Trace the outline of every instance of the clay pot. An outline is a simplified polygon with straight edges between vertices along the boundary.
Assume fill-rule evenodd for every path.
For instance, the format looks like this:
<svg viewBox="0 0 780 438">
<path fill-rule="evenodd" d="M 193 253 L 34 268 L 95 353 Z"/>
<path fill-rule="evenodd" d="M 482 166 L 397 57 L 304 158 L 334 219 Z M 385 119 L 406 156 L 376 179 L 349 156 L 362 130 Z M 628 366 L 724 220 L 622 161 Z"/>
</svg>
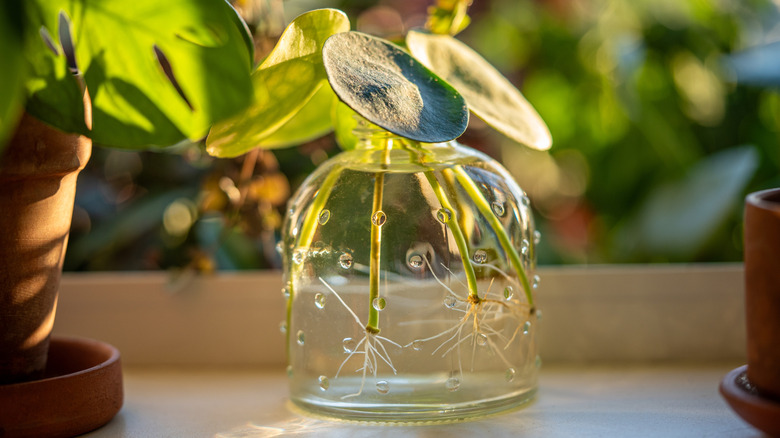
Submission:
<svg viewBox="0 0 780 438">
<path fill-rule="evenodd" d="M 745 262 L 745 295 L 747 334 L 747 378 L 762 397 L 780 401 L 780 188 L 752 193 L 746 198 L 744 254 Z"/>
<path fill-rule="evenodd" d="M 86 165 L 91 153 L 91 140 L 83 136 L 63 133 L 25 113 L 16 132 L 0 159 L 0 259 L 0 384 L 20 382 L 38 378 L 44 373 L 50 334 L 54 319 L 62 267 L 71 221 L 78 172 Z"/>
</svg>

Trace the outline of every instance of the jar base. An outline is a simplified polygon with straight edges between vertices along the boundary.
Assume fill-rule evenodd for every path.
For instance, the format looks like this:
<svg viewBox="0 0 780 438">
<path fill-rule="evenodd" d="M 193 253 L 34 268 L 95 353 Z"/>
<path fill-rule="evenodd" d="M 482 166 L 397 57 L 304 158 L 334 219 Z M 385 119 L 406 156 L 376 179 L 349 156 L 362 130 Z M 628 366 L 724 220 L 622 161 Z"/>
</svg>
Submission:
<svg viewBox="0 0 780 438">
<path fill-rule="evenodd" d="M 496 415 L 524 407 L 533 401 L 537 391 L 536 387 L 494 398 L 447 404 L 436 403 L 432 404 L 423 403 L 381 404 L 352 403 L 347 400 L 337 403 L 301 398 L 291 398 L 293 405 L 300 410 L 302 414 L 320 419 L 393 426 L 443 424 L 477 420 Z"/>
</svg>

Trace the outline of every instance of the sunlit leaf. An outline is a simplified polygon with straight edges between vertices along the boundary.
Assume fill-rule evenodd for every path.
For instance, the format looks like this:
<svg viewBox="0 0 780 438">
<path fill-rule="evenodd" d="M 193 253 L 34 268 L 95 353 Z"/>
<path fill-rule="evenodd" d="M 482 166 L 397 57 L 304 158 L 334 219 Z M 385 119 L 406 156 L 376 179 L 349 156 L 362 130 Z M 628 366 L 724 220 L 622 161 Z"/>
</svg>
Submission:
<svg viewBox="0 0 780 438">
<path fill-rule="evenodd" d="M 207 150 L 209 154 L 221 157 L 235 157 L 264 144 L 263 140 L 281 128 L 302 109 L 324 83 L 325 73 L 322 67 L 321 49 L 326 39 L 333 34 L 350 30 L 348 18 L 340 11 L 333 9 L 321 9 L 308 12 L 296 18 L 285 30 L 275 48 L 252 75 L 252 82 L 255 89 L 252 103 L 247 110 L 214 126 L 207 140 Z M 266 147 L 281 147 L 270 142 Z"/>
<path fill-rule="evenodd" d="M 471 111 L 490 125 L 513 140 L 538 150 L 545 150 L 550 148 L 552 141 L 550 133 L 543 120 L 515 86 L 482 57 L 462 42 L 448 35 L 437 35 L 414 31 L 410 31 L 407 35 L 406 42 L 412 55 L 451 84 L 457 91 L 463 95 Z"/>
<path fill-rule="evenodd" d="M 357 127 L 358 123 L 356 118 L 357 114 L 348 106 L 336 98 L 331 110 L 331 115 L 336 141 L 343 150 L 350 150 L 355 148 L 357 144 L 357 138 L 352 131 Z"/>
<path fill-rule="evenodd" d="M 26 88 L 31 96 L 27 109 L 34 115 L 65 130 L 88 134 L 96 143 L 122 147 L 166 146 L 183 138 L 197 139 L 203 137 L 213 122 L 233 114 L 249 102 L 251 86 L 249 79 L 251 53 L 246 44 L 245 28 L 237 26 L 236 12 L 225 2 L 210 0 L 171 0 L 162 3 L 156 0 L 56 0 L 28 2 L 27 57 L 32 69 Z M 72 35 L 76 67 L 82 73 L 92 100 L 93 112 L 91 133 L 86 131 L 79 87 L 68 71 L 61 35 Z"/>
<path fill-rule="evenodd" d="M 360 32 L 349 32 L 333 35 L 323 46 L 323 59 L 329 82 L 338 97 L 359 114 L 371 122 L 391 132 L 413 140 L 432 143 L 451 140 L 462 134 L 468 124 L 468 112 L 463 97 L 449 85 L 397 46 L 386 41 Z"/>
<path fill-rule="evenodd" d="M 23 35 L 21 26 L 22 20 L 21 2 L 1 2 L 0 7 L 0 53 L 2 53 L 3 65 L 0 69 L 0 117 L 0 156 L 8 138 L 18 122 L 22 109 L 23 95 L 23 83 L 25 74 L 22 39 Z"/>
<path fill-rule="evenodd" d="M 257 146 L 267 149 L 280 148 L 298 145 L 319 138 L 332 130 L 330 111 L 336 98 L 333 92 L 326 82 L 322 81 L 320 87 L 306 104 L 290 119 L 278 129 L 260 141 Z"/>
</svg>

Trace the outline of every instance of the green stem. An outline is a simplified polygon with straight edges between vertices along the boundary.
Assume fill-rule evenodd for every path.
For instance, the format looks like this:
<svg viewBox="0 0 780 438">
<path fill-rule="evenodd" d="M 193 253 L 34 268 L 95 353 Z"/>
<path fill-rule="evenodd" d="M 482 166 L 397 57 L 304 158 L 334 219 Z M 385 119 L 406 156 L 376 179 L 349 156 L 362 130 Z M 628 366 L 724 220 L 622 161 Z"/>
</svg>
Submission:
<svg viewBox="0 0 780 438">
<path fill-rule="evenodd" d="M 341 175 L 341 169 L 335 169 L 331 171 L 323 182 L 312 204 L 306 213 L 303 220 L 298 238 L 297 245 L 293 245 L 291 257 L 294 257 L 294 251 L 302 249 L 308 250 L 311 246 L 318 223 L 318 218 L 328 199 L 333 188 Z M 289 280 L 289 295 L 286 305 L 286 349 L 289 362 L 290 337 L 291 329 L 292 304 L 295 293 L 296 285 L 295 283 L 303 267 L 303 262 L 297 264 L 290 259 L 291 267 L 291 277 Z"/>
<path fill-rule="evenodd" d="M 474 202 L 478 209 L 488 222 L 497 235 L 500 244 L 507 256 L 512 266 L 518 274 L 528 302 L 531 314 L 535 311 L 535 307 L 530 285 L 519 255 L 513 246 L 503 226 L 494 213 L 489 204 L 471 177 L 465 171 L 462 166 L 454 166 L 454 171 L 457 179 L 461 185 Z"/>
<path fill-rule="evenodd" d="M 467 280 L 469 292 L 469 300 L 476 303 L 480 302 L 475 271 L 470 261 L 470 257 L 467 243 L 462 230 L 459 224 L 456 211 L 450 202 L 446 194 L 436 178 L 433 171 L 426 171 L 425 175 L 430 185 L 442 207 L 451 213 L 448 215 L 444 215 L 445 223 L 451 231 L 456 244 L 459 250 Z"/>
<path fill-rule="evenodd" d="M 368 321 L 366 327 L 367 332 L 375 334 L 379 334 L 378 309 L 374 306 L 374 302 L 379 296 L 380 267 L 381 247 L 382 227 L 387 218 L 382 211 L 384 179 L 385 172 L 376 172 L 373 194 L 371 236 L 370 250 L 369 283 L 369 310 Z M 389 144 L 385 142 L 382 158 L 382 164 L 385 168 L 389 163 Z"/>
</svg>

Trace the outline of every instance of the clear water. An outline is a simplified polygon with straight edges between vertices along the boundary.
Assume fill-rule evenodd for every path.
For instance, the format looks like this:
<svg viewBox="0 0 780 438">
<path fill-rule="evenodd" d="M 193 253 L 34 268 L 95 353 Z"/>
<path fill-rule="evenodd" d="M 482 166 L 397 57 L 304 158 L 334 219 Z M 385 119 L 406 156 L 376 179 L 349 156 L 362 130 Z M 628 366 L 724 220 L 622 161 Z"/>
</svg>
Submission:
<svg viewBox="0 0 780 438">
<path fill-rule="evenodd" d="M 455 146 L 433 148 L 422 165 L 406 151 L 392 151 L 387 165 L 367 164 L 376 152 L 359 150 L 342 154 L 326 163 L 308 179 L 292 200 L 283 241 L 289 310 L 287 321 L 290 391 L 292 401 L 317 414 L 355 420 L 403 422 L 450 421 L 502 411 L 526 402 L 535 392 L 538 371 L 536 310 L 529 305 L 522 283 L 484 210 L 494 215 L 521 260 L 530 286 L 534 275 L 533 253 L 537 240 L 526 196 L 499 165 L 483 155 Z M 378 297 L 370 297 L 371 228 L 379 227 Z M 456 177 L 453 168 L 461 165 L 481 194 L 483 210 Z M 467 243 L 469 254 L 460 254 L 449 218 L 455 217 Z M 479 300 L 470 299 L 464 265 L 473 265 Z M 453 212 L 443 206 L 429 182 L 432 174 L 444 191 Z M 378 172 L 382 172 L 382 203 L 376 210 L 374 191 Z M 365 329 L 372 315 L 379 331 Z M 334 182 L 331 189 L 321 189 L 327 181 Z"/>
</svg>

